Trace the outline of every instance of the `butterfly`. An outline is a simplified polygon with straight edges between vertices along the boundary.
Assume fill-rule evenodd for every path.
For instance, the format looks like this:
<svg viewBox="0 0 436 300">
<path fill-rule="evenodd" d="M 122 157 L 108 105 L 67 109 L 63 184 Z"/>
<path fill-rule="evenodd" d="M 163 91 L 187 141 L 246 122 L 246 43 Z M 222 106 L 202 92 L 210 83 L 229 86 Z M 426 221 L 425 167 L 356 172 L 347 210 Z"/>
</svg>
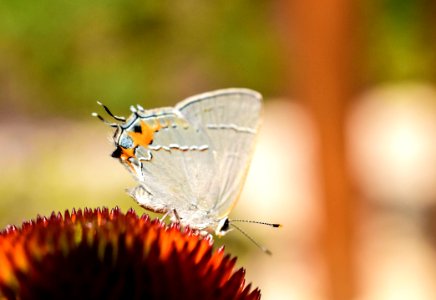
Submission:
<svg viewBox="0 0 436 300">
<path fill-rule="evenodd" d="M 133 176 L 138 185 L 127 191 L 139 205 L 148 210 L 170 216 L 182 225 L 202 231 L 213 232 L 220 237 L 230 230 L 232 225 L 228 216 L 238 199 L 243 187 L 253 152 L 260 123 L 262 107 L 262 96 L 256 91 L 240 88 L 231 88 L 204 93 L 187 98 L 174 106 L 147 110 L 139 105 L 131 107 L 132 114 L 126 119 L 115 115 L 105 106 L 100 103 L 109 115 L 118 122 L 110 123 L 94 112 L 93 115 L 116 129 L 113 138 L 115 149 L 111 156 L 117 158 Z M 254 222 L 278 227 L 281 225 L 261 222 Z"/>
</svg>

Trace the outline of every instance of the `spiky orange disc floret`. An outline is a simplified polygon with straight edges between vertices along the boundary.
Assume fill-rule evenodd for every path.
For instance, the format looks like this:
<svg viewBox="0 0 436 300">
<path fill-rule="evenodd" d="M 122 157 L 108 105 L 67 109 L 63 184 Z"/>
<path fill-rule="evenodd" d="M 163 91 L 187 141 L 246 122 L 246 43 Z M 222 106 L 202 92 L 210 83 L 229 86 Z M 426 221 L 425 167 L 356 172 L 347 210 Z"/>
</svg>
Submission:
<svg viewBox="0 0 436 300">
<path fill-rule="evenodd" d="M 106 208 L 92 210 L 87 208 L 70 213 L 66 211 L 64 215 L 52 213 L 49 218 L 39 217 L 35 220 L 23 223 L 21 229 L 11 226 L 0 233 L 0 295 L 10 299 L 177 299 L 260 299 L 260 293 L 258 289 L 250 291 L 251 285 L 245 286 L 244 274 L 244 269 L 234 270 L 236 259 L 224 254 L 224 249 L 213 250 L 211 241 L 188 228 L 181 230 L 178 225 L 168 226 L 157 220 L 151 221 L 147 215 L 140 217 L 131 209 L 125 215 L 117 208 L 110 210 Z"/>
</svg>

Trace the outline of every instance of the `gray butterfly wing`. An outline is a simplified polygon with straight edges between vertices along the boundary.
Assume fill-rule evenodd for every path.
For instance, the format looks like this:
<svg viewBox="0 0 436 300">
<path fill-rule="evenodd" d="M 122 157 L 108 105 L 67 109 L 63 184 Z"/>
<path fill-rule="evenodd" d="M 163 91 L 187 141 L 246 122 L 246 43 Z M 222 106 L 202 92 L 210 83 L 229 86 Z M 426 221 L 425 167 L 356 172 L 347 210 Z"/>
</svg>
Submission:
<svg viewBox="0 0 436 300">
<path fill-rule="evenodd" d="M 152 126 L 158 124 L 161 128 L 154 133 L 153 141 L 150 145 L 137 147 L 134 168 L 127 167 L 134 175 L 140 184 L 131 190 L 131 194 L 140 204 L 149 209 L 163 212 L 175 209 L 183 222 L 197 228 L 207 227 L 218 218 L 227 214 L 236 201 L 242 188 L 253 149 L 261 108 L 261 96 L 256 92 L 244 89 L 226 89 L 194 96 L 179 103 L 176 107 L 144 111 L 139 113 L 140 118 L 131 123 L 142 121 Z"/>
<path fill-rule="evenodd" d="M 255 140 L 260 121 L 262 98 L 260 94 L 254 91 L 246 89 L 226 89 L 203 94 L 189 98 L 180 103 L 176 107 L 192 126 L 203 132 L 209 146 L 209 153 L 213 154 L 213 164 L 206 167 L 214 171 L 207 173 L 210 189 L 203 192 L 212 194 L 207 199 L 206 207 L 216 212 L 218 218 L 227 215 L 235 203 L 242 189 L 254 149 Z"/>
</svg>

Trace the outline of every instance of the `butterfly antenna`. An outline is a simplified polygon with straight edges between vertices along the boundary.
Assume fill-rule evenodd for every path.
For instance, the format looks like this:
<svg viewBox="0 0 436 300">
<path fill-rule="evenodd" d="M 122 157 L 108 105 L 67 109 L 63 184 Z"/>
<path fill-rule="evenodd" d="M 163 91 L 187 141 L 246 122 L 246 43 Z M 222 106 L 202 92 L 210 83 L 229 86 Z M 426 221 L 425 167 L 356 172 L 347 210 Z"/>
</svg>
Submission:
<svg viewBox="0 0 436 300">
<path fill-rule="evenodd" d="M 118 121 L 126 122 L 125 121 L 127 120 L 123 117 L 114 115 L 107 106 L 102 103 L 99 101 L 97 101 L 97 104 L 103 107 L 108 114 L 113 118 Z"/>
<path fill-rule="evenodd" d="M 230 224 L 230 225 L 239 231 L 246 237 L 254 244 L 263 252 L 269 255 L 272 255 L 272 252 L 264 246 L 260 244 L 244 231 L 239 227 L 231 223 Z"/>
<path fill-rule="evenodd" d="M 106 120 L 101 116 L 98 114 L 94 112 L 91 115 L 94 117 L 96 117 L 102 121 L 104 123 L 111 127 L 115 127 L 113 128 L 119 127 L 119 124 L 115 123 L 111 123 Z"/>
<path fill-rule="evenodd" d="M 284 227 L 283 226 L 282 224 L 274 223 L 270 223 L 257 221 L 249 220 L 228 220 L 233 223 L 233 222 L 237 222 L 250 223 L 259 224 L 268 226 L 276 228 Z"/>
</svg>

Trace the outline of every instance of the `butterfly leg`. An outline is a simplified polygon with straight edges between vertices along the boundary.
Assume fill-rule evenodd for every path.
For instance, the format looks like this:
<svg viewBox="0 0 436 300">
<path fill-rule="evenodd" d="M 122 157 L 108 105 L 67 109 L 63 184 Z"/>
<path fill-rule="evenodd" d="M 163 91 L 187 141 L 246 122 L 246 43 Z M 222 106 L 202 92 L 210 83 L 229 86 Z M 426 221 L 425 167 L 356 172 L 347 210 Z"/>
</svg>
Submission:
<svg viewBox="0 0 436 300">
<path fill-rule="evenodd" d="M 181 220 L 180 217 L 177 212 L 176 209 L 174 209 L 172 210 L 173 214 L 173 218 L 174 216 L 173 220 L 175 220 L 172 222 L 180 223 Z"/>
<path fill-rule="evenodd" d="M 180 218 L 180 217 L 175 209 L 173 209 L 165 212 L 164 214 L 160 219 L 161 222 L 165 222 L 166 218 L 170 217 L 170 222 L 174 223 L 179 224 L 181 219 Z"/>
<path fill-rule="evenodd" d="M 160 222 L 164 222 L 167 217 L 168 217 L 171 212 L 172 214 L 172 211 L 168 210 L 170 211 L 165 212 L 163 216 L 160 218 Z"/>
<path fill-rule="evenodd" d="M 177 212 L 176 209 L 172 209 L 165 212 L 164 214 L 160 219 L 161 222 L 164 222 L 166 218 L 170 217 L 170 221 L 173 223 L 175 223 L 179 224 L 181 220 L 180 217 Z"/>
</svg>

